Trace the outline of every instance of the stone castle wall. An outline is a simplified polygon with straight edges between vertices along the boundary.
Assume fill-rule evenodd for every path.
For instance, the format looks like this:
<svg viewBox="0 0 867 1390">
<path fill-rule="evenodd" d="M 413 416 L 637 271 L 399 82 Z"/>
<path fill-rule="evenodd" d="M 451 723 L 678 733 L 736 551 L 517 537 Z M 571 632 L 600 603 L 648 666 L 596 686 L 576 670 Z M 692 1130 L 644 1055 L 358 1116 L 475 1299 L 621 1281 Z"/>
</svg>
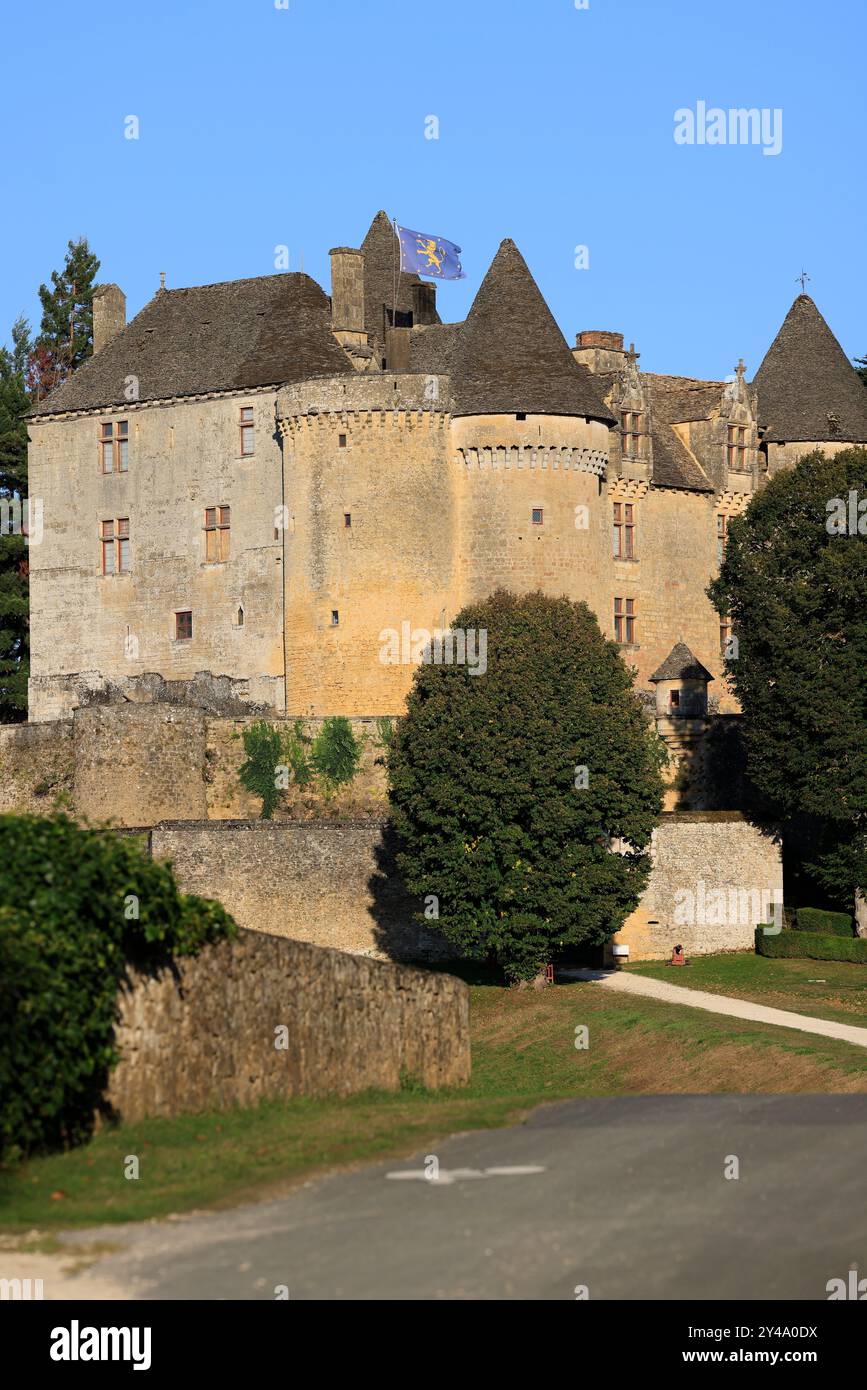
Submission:
<svg viewBox="0 0 867 1390">
<path fill-rule="evenodd" d="M 300 942 L 244 931 L 235 941 L 223 942 L 156 974 L 132 970 L 120 992 L 116 1042 L 121 1059 L 111 1075 L 107 1100 L 125 1121 L 256 1104 L 266 1099 L 350 1094 L 372 1088 L 396 1091 L 407 1076 L 431 1089 L 464 1085 L 470 1078 L 468 986 L 454 977 L 354 957 Z"/>
<path fill-rule="evenodd" d="M 167 680 L 190 680 L 203 670 L 238 682 L 238 696 L 252 703 L 283 708 L 282 535 L 275 534 L 275 511 L 282 503 L 282 460 L 274 424 L 275 392 L 271 390 L 161 404 L 145 403 L 62 419 L 30 420 L 29 495 L 43 504 L 43 538 L 29 548 L 31 621 L 30 720 L 56 720 L 108 683 L 124 694 L 129 680 L 156 671 Z M 130 523 L 130 572 L 125 574 L 102 574 L 100 522 L 123 518 Z M 123 420 L 129 425 L 128 471 L 102 474 L 99 447 L 100 424 Z M 205 508 L 230 506 L 230 557 L 224 562 L 206 562 Z M 239 411 L 246 404 L 255 410 L 255 454 L 240 458 Z M 175 612 L 193 611 L 193 640 L 175 639 Z"/>
<path fill-rule="evenodd" d="M 218 899 L 243 927 L 350 952 L 394 959 L 447 958 L 451 953 L 443 940 L 414 922 L 413 915 L 422 906 L 406 892 L 394 862 L 395 846 L 385 821 L 366 820 L 342 822 L 165 822 L 154 827 L 149 838 L 153 857 L 171 861 L 177 882 L 184 891 Z"/>
<path fill-rule="evenodd" d="M 650 881 L 640 903 L 614 939 L 615 944 L 629 944 L 631 960 L 669 957 L 673 946 L 681 943 L 687 955 L 752 948 L 755 926 L 770 919 L 766 911 L 775 891 L 782 899 L 783 879 L 781 846 L 771 827 L 759 827 L 735 812 L 678 812 L 665 815 L 653 835 L 652 851 L 653 865 Z"/>
</svg>

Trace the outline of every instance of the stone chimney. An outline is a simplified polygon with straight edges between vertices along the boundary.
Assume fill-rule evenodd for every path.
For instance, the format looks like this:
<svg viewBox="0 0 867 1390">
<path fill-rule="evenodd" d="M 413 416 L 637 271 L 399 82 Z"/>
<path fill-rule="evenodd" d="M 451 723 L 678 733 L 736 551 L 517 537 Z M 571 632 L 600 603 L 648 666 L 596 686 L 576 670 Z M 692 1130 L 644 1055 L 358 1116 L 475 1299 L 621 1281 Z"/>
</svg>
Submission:
<svg viewBox="0 0 867 1390">
<path fill-rule="evenodd" d="M 599 330 L 588 330 L 576 334 L 576 347 L 571 351 L 576 361 L 586 366 L 593 372 L 621 371 L 625 364 L 626 354 L 624 350 L 622 333 Z"/>
<path fill-rule="evenodd" d="M 332 289 L 332 329 L 339 342 L 346 348 L 368 347 L 368 340 L 364 322 L 364 253 L 357 249 L 341 247 L 330 250 Z"/>
<path fill-rule="evenodd" d="M 429 282 L 419 282 L 411 285 L 412 299 L 413 326 L 436 324 L 436 285 Z"/>
<path fill-rule="evenodd" d="M 110 283 L 94 287 L 92 306 L 93 312 L 93 353 L 97 353 L 118 335 L 126 327 L 126 300 L 125 295 L 118 285 Z"/>
</svg>

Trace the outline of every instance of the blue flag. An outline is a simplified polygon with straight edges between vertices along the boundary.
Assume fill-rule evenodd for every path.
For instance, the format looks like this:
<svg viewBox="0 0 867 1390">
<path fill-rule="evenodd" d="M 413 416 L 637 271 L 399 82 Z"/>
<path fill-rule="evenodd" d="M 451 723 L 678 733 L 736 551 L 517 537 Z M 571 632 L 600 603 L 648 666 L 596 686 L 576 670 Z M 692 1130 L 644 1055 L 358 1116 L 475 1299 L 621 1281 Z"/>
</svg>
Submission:
<svg viewBox="0 0 867 1390">
<path fill-rule="evenodd" d="M 443 238 L 419 233 L 398 225 L 397 229 L 400 245 L 400 267 L 402 272 L 413 272 L 419 275 L 448 280 L 465 278 L 460 261 L 460 247 Z"/>
</svg>

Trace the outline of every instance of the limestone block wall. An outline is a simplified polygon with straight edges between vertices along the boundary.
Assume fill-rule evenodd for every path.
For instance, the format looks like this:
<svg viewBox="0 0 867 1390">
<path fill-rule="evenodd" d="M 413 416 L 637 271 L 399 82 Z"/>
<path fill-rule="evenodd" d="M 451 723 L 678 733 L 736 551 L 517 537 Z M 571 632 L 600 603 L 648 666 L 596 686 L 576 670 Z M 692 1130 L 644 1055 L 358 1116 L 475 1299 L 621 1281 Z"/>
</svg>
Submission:
<svg viewBox="0 0 867 1390">
<path fill-rule="evenodd" d="M 395 869 L 393 840 L 385 822 L 365 820 L 353 822 L 164 822 L 151 831 L 151 852 L 155 858 L 171 860 L 177 881 L 184 891 L 218 899 L 243 927 L 355 953 L 398 959 L 448 958 L 450 951 L 442 940 L 411 920 L 420 904 L 407 893 Z"/>
<path fill-rule="evenodd" d="M 772 828 L 751 823 L 737 812 L 677 812 L 664 815 L 653 835 L 651 877 L 640 903 L 613 940 L 630 946 L 630 960 L 667 958 L 675 944 L 682 944 L 687 955 L 746 949 L 753 946 L 755 925 L 770 920 L 768 909 L 775 893 L 782 902 L 783 878 L 781 845 Z"/>
<path fill-rule="evenodd" d="M 120 993 L 116 1041 L 121 1059 L 112 1074 L 107 1099 L 124 1120 L 253 1105 L 265 1099 L 295 1096 L 345 1095 L 371 1088 L 396 1090 L 407 1075 L 432 1088 L 464 1085 L 470 1076 L 468 987 L 454 977 L 378 962 L 245 930 L 238 939 L 208 948 L 198 957 L 178 960 L 175 969 L 149 974 L 133 970 Z"/>
<path fill-rule="evenodd" d="M 283 435 L 289 523 L 286 535 L 286 642 L 287 710 L 290 715 L 400 714 L 415 669 L 412 660 L 383 660 L 384 632 L 433 630 L 454 613 L 458 596 L 454 568 L 456 525 L 454 486 L 448 467 L 448 419 L 440 399 L 424 400 L 425 377 L 384 376 L 313 384 L 315 406 L 298 398 L 298 391 L 281 393 L 278 408 Z"/>
<path fill-rule="evenodd" d="M 459 506 L 460 603 L 484 599 L 499 586 L 521 594 L 538 589 L 553 596 L 584 600 L 598 612 L 599 587 L 610 567 L 611 535 L 604 480 L 608 455 L 609 429 L 600 423 L 572 417 L 530 415 L 522 421 L 511 415 L 456 418 L 451 429 L 451 467 L 455 475 Z M 533 524 L 533 510 L 542 511 L 542 524 Z"/>
<path fill-rule="evenodd" d="M 634 500 L 636 559 L 614 560 L 607 564 L 607 612 L 597 613 L 603 630 L 613 637 L 613 598 L 634 598 L 636 645 L 622 648 L 625 662 L 637 670 L 637 685 L 644 686 L 678 640 L 683 640 L 715 678 L 708 691 L 719 700 L 723 709 L 733 704 L 724 680 L 719 638 L 719 618 L 704 590 L 717 570 L 714 497 L 710 494 L 652 488 Z M 619 489 L 612 487 L 612 502 L 619 499 Z M 609 502 L 608 525 L 614 522 Z"/>
<path fill-rule="evenodd" d="M 282 461 L 274 423 L 274 390 L 176 402 L 131 404 L 123 409 L 30 421 L 29 492 L 43 507 L 43 538 L 30 547 L 31 653 L 30 720 L 59 718 L 77 703 L 77 676 L 88 675 L 124 685 L 130 678 L 156 671 L 168 679 L 189 680 L 201 671 L 242 680 L 245 698 L 282 709 L 283 648 L 280 617 L 282 598 L 282 537 L 275 533 L 275 511 L 282 503 Z M 129 573 L 102 574 L 101 522 L 129 519 Z M 98 433 L 103 422 L 129 424 L 128 471 L 102 473 Z M 205 508 L 230 507 L 229 553 L 225 562 L 207 562 L 205 543 Z M 255 454 L 241 458 L 239 412 L 243 405 L 254 408 Z M 176 639 L 175 612 L 192 611 L 192 639 Z"/>
<path fill-rule="evenodd" d="M 0 726 L 0 812 L 47 814 L 56 803 L 69 804 L 72 798 L 74 758 L 71 719 L 43 724 L 20 724 Z"/>
<path fill-rule="evenodd" d="M 826 456 L 830 457 L 843 450 L 855 447 L 852 443 L 838 440 L 825 441 L 773 443 L 766 444 L 768 463 L 768 473 L 772 476 L 783 469 L 792 467 L 803 457 L 817 450 L 823 451 Z"/>
<path fill-rule="evenodd" d="M 74 769 L 73 803 L 76 815 L 94 822 L 110 822 L 117 826 L 148 826 L 169 815 L 205 816 L 207 812 L 206 785 L 204 778 L 206 722 L 202 710 L 160 704 L 148 705 L 127 704 L 120 706 L 101 706 L 76 710 L 73 723 Z"/>
</svg>

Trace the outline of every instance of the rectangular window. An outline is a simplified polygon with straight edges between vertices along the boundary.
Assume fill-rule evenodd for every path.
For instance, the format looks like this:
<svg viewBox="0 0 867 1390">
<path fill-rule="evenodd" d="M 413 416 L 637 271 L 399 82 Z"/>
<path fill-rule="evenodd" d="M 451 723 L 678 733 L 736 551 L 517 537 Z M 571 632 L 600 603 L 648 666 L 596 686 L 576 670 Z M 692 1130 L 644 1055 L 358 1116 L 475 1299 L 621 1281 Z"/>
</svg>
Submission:
<svg viewBox="0 0 867 1390">
<path fill-rule="evenodd" d="M 718 514 L 716 519 L 717 529 L 717 563 L 722 566 L 726 553 L 728 537 L 728 516 L 724 514 Z"/>
<path fill-rule="evenodd" d="M 253 407 L 241 407 L 240 412 L 240 445 L 242 457 L 249 457 L 254 454 L 255 442 L 255 429 L 253 421 Z"/>
<path fill-rule="evenodd" d="M 102 568 L 103 574 L 115 574 L 115 534 L 113 521 L 102 521 L 101 526 Z"/>
<path fill-rule="evenodd" d="M 332 610 L 331 615 L 331 626 L 339 626 L 339 610 Z"/>
<path fill-rule="evenodd" d="M 175 636 L 176 640 L 183 641 L 192 639 L 192 611 L 175 612 Z"/>
<path fill-rule="evenodd" d="M 344 433 L 340 433 L 338 439 L 339 447 L 344 449 L 347 445 L 347 435 Z"/>
<path fill-rule="evenodd" d="M 614 514 L 613 529 L 613 554 L 615 558 L 626 559 L 632 559 L 636 558 L 635 539 L 634 504 L 630 503 L 613 503 Z"/>
<path fill-rule="evenodd" d="M 206 562 L 226 561 L 229 557 L 230 529 L 230 506 L 218 506 L 205 509 L 205 538 Z"/>
<path fill-rule="evenodd" d="M 130 526 L 128 517 L 115 520 L 101 521 L 100 526 L 100 537 L 102 560 L 102 574 L 108 574 L 128 573 L 130 568 Z"/>
<path fill-rule="evenodd" d="M 352 518 L 350 513 L 344 513 L 344 527 L 347 529 L 351 529 L 352 523 Z"/>
<path fill-rule="evenodd" d="M 619 644 L 633 645 L 635 641 L 635 599 L 614 597 L 614 617 L 615 639 Z"/>
<path fill-rule="evenodd" d="M 127 420 L 117 422 L 104 422 L 100 424 L 99 446 L 101 471 L 105 474 L 116 472 L 124 472 L 128 470 L 128 448 L 129 428 Z"/>
<path fill-rule="evenodd" d="M 532 508 L 532 525 L 543 525 L 543 508 Z"/>
<path fill-rule="evenodd" d="M 119 573 L 128 573 L 130 566 L 129 539 L 130 529 L 128 517 L 117 520 L 117 540 L 118 562 L 117 568 Z"/>
<path fill-rule="evenodd" d="M 727 468 L 737 471 L 749 471 L 747 432 L 746 426 L 729 425 L 727 432 Z"/>
<path fill-rule="evenodd" d="M 644 431 L 643 426 L 643 415 L 639 412 L 628 412 L 621 412 L 622 449 L 624 457 L 642 458 L 643 454 Z"/>
</svg>

